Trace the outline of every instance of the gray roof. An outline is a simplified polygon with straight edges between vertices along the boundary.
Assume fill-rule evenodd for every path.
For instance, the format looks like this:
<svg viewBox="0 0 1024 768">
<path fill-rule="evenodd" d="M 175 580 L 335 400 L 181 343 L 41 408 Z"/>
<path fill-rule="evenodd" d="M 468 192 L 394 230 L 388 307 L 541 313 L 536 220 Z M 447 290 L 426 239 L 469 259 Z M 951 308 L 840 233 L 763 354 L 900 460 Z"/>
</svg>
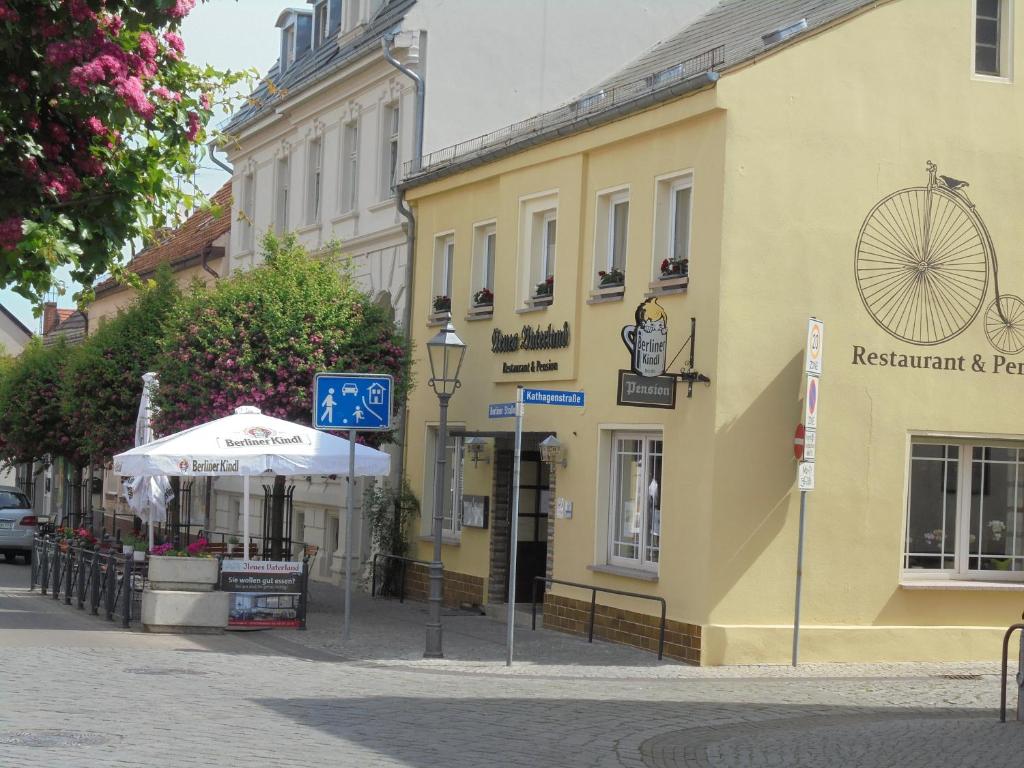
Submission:
<svg viewBox="0 0 1024 768">
<path fill-rule="evenodd" d="M 408 173 L 402 187 L 415 186 L 506 156 L 537 144 L 581 132 L 663 102 L 712 86 L 717 80 L 717 72 L 748 61 L 755 56 L 837 20 L 878 0 L 724 0 L 672 37 L 662 41 L 621 70 L 584 93 L 570 103 L 483 136 L 433 152 L 423 158 L 422 172 Z M 766 41 L 763 37 L 784 28 L 790 31 L 783 39 Z"/>
<path fill-rule="evenodd" d="M 683 61 L 720 46 L 724 47 L 720 69 L 742 63 L 774 46 L 763 41 L 763 36 L 805 20 L 807 25 L 786 40 L 827 24 L 867 5 L 873 4 L 876 0 L 723 0 L 680 32 L 659 43 L 621 70 L 586 93 L 590 93 L 632 82 L 669 69 Z"/>
<path fill-rule="evenodd" d="M 225 132 L 235 132 L 264 115 L 272 113 L 282 100 L 294 95 L 370 52 L 379 50 L 381 37 L 403 19 L 415 0 L 388 0 L 373 17 L 362 34 L 340 46 L 337 35 L 331 35 L 318 49 L 308 51 L 289 68 L 283 75 L 279 74 L 280 60 L 274 64 L 244 105 L 233 115 L 224 127 Z M 274 83 L 275 93 L 271 95 L 268 83 Z M 279 88 L 283 91 L 283 95 L 276 92 Z"/>
</svg>

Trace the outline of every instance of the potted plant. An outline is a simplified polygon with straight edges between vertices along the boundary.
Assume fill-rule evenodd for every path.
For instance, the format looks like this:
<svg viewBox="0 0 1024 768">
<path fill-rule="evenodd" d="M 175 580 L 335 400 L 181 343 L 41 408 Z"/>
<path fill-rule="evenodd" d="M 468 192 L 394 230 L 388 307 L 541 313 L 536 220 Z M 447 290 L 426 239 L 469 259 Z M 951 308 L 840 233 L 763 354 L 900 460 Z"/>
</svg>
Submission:
<svg viewBox="0 0 1024 768">
<path fill-rule="evenodd" d="M 552 275 L 546 278 L 543 282 L 537 284 L 535 290 L 534 297 L 540 299 L 553 297 L 554 276 Z"/>
<path fill-rule="evenodd" d="M 123 550 L 123 554 L 127 555 L 131 554 L 135 562 L 144 562 L 146 557 L 147 544 L 146 540 L 136 535 L 128 535 L 122 539 Z"/>
<path fill-rule="evenodd" d="M 444 295 L 434 296 L 432 305 L 434 314 L 438 314 L 450 312 L 451 308 L 451 301 L 450 297 Z"/>
<path fill-rule="evenodd" d="M 488 287 L 483 287 L 473 295 L 473 302 L 475 307 L 488 307 L 493 306 L 494 294 Z"/>
<path fill-rule="evenodd" d="M 668 279 L 688 276 L 688 259 L 670 259 L 666 258 L 661 263 L 660 267 L 661 275 L 661 279 Z"/>
<path fill-rule="evenodd" d="M 211 556 L 206 539 L 199 539 L 183 548 L 177 547 L 170 542 L 156 546 L 150 551 L 148 581 L 142 597 L 142 623 L 145 630 L 152 632 L 218 631 L 227 626 L 229 603 L 228 592 L 216 591 L 220 570 L 220 560 Z"/>
<path fill-rule="evenodd" d="M 607 271 L 599 271 L 599 288 L 619 287 L 624 285 L 624 272 L 620 269 L 616 267 L 612 267 Z"/>
</svg>

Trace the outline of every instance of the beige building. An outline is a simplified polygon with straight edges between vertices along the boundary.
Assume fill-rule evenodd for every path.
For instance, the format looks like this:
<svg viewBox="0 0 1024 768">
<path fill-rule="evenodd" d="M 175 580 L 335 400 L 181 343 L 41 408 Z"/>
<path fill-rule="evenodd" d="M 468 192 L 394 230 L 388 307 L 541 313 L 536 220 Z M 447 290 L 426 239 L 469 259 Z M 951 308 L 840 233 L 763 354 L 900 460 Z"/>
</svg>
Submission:
<svg viewBox="0 0 1024 768">
<path fill-rule="evenodd" d="M 776 3 L 725 2 L 565 108 L 509 129 L 469 153 L 440 154 L 406 184 L 418 225 L 411 327 L 419 384 L 410 401 L 407 475 L 425 510 L 416 535 L 430 533 L 437 413 L 424 344 L 450 315 L 467 348 L 461 387 L 451 399 L 449 457 L 441 511 L 449 599 L 493 606 L 506 600 L 510 553 L 511 421 L 488 419 L 488 405 L 515 401 L 517 386 L 585 392 L 584 407 L 527 406 L 518 523 L 519 601 L 537 576 L 637 593 L 644 598 L 599 594 L 598 635 L 653 649 L 659 597 L 668 602 L 668 655 L 703 664 L 788 662 L 791 651 L 800 495 L 793 449 L 794 429 L 809 408 L 816 419 L 816 487 L 808 495 L 800 658 L 809 661 L 997 659 L 1003 630 L 1019 618 L 1024 581 L 1024 422 L 1014 408 L 1024 372 L 1024 263 L 1015 250 L 1024 233 L 1017 207 L 1024 164 L 1018 133 L 1024 100 L 1016 84 L 1023 26 L 1010 0 L 790 0 Z M 557 582 L 546 595 L 545 621 L 568 631 L 584 631 L 590 594 Z M 812 388 L 802 370 L 810 316 L 825 321 L 823 374 Z M 560 455 L 541 450 L 549 435 L 560 443 Z M 417 557 L 431 559 L 430 543 L 420 539 Z"/>
</svg>

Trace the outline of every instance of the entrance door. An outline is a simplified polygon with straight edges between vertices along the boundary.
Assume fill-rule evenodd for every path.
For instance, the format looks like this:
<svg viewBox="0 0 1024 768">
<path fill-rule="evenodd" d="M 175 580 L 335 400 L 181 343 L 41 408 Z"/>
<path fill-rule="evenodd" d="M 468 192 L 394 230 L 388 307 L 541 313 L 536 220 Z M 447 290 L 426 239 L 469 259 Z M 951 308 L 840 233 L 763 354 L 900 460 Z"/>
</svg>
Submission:
<svg viewBox="0 0 1024 768">
<path fill-rule="evenodd" d="M 530 602 L 535 577 L 546 575 L 549 493 L 549 469 L 546 463 L 542 462 L 538 451 L 523 451 L 521 457 L 520 490 L 520 501 L 518 523 L 516 602 Z M 543 584 L 538 589 L 538 600 L 543 594 Z"/>
</svg>

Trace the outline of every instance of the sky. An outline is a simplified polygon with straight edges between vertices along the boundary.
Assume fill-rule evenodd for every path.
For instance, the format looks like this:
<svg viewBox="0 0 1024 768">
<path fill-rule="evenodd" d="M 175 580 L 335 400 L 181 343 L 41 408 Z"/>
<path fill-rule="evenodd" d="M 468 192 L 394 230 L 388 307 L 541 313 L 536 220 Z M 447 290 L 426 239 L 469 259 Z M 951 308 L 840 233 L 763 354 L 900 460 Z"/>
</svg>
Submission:
<svg viewBox="0 0 1024 768">
<path fill-rule="evenodd" d="M 279 31 L 274 26 L 280 12 L 287 7 L 305 5 L 298 0 L 220 0 L 206 0 L 196 6 L 183 23 L 181 33 L 186 45 L 186 56 L 195 64 L 209 64 L 221 69 L 241 70 L 255 68 L 262 76 L 277 59 Z M 0 291 L 0 302 L 31 330 L 39 331 L 41 323 L 34 315 L 31 303 L 8 288 Z M 198 185 L 211 196 L 228 178 L 228 174 L 206 158 L 197 177 Z M 74 307 L 72 296 L 80 287 L 70 281 L 68 270 L 61 270 L 57 276 L 66 283 L 66 295 L 56 298 L 59 307 Z M 219 125 L 225 118 L 215 117 L 211 125 Z"/>
</svg>

